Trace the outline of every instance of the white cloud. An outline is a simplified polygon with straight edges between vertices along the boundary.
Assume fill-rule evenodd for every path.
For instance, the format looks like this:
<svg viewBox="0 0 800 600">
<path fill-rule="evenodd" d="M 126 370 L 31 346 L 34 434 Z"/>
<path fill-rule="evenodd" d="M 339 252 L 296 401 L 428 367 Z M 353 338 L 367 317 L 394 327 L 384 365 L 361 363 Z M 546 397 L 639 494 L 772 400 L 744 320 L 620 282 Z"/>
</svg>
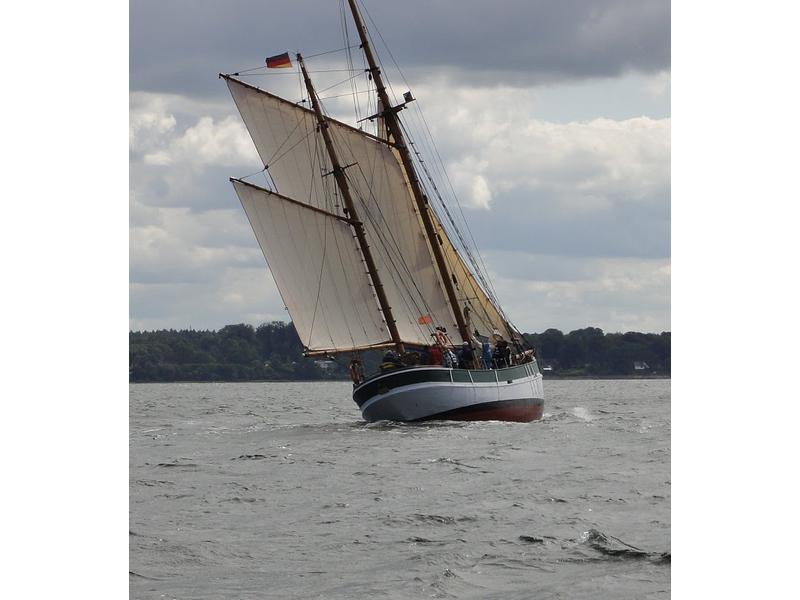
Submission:
<svg viewBox="0 0 800 600">
<path fill-rule="evenodd" d="M 136 155 L 141 155 L 144 164 L 158 166 L 171 166 L 180 165 L 197 168 L 209 165 L 237 167 L 258 164 L 257 154 L 242 121 L 231 114 L 217 118 L 207 115 L 199 115 L 193 124 L 182 129 L 177 126 L 176 111 L 187 109 L 187 103 L 173 96 L 159 96 L 152 94 L 138 94 L 131 99 L 130 130 L 130 151 Z"/>
<path fill-rule="evenodd" d="M 609 332 L 640 331 L 670 331 L 670 313 L 669 300 L 671 268 L 669 259 L 605 258 L 568 258 L 556 256 L 498 252 L 489 254 L 487 260 L 499 298 L 512 320 L 526 331 L 538 331 L 555 326 L 566 331 L 592 325 Z"/>
<path fill-rule="evenodd" d="M 642 245 L 635 232 L 661 234 L 669 210 L 670 118 L 635 117 L 622 119 L 598 118 L 560 122 L 537 118 L 537 95 L 530 89 L 442 88 L 427 84 L 414 93 L 425 100 L 425 114 L 463 205 L 474 210 L 467 217 L 503 229 L 502 238 L 512 238 L 514 252 L 489 251 L 486 258 L 501 301 L 514 322 L 524 330 L 535 331 L 554 326 L 567 330 L 594 324 L 608 331 L 625 330 L 660 331 L 669 329 L 669 259 L 661 254 L 634 255 Z M 261 165 L 247 133 L 230 102 L 197 102 L 177 96 L 135 93 L 131 95 L 131 328 L 219 327 L 227 323 L 289 319 L 244 214 L 227 181 L 227 176 L 257 172 Z M 549 239 L 535 250 L 532 224 L 537 224 L 540 243 L 546 234 L 562 241 L 559 248 Z M 418 146 L 429 162 L 433 158 L 429 148 L 417 135 Z M 494 240 L 490 231 L 478 243 L 485 252 Z M 608 244 L 624 239 L 622 258 Z M 404 112 L 405 122 L 414 127 L 414 109 Z M 650 210 L 661 221 L 647 222 Z M 342 99 L 328 104 L 339 109 Z"/>
<path fill-rule="evenodd" d="M 132 330 L 171 328 L 217 329 L 229 324 L 242 322 L 254 324 L 275 320 L 288 321 L 289 317 L 268 272 L 261 267 L 253 268 L 224 267 L 216 270 L 210 280 L 197 282 L 130 283 L 130 303 L 132 308 L 129 325 Z"/>
<path fill-rule="evenodd" d="M 287 320 L 287 314 L 245 217 L 240 208 L 197 212 L 185 207 L 156 207 L 145 205 L 131 198 L 130 261 L 130 328 L 136 330 L 179 327 L 216 328 L 235 322 L 257 323 L 273 320 Z"/>
<path fill-rule="evenodd" d="M 200 165 L 239 166 L 249 165 L 258 160 L 253 145 L 241 120 L 231 116 L 215 122 L 212 117 L 202 116 L 195 125 L 186 129 L 181 136 L 173 141 L 164 153 L 169 157 L 170 164 L 178 162 Z M 147 163 L 148 156 L 144 156 Z"/>
<path fill-rule="evenodd" d="M 456 193 L 466 207 L 474 208 L 489 209 L 492 201 L 492 194 L 485 176 L 479 173 L 487 167 L 485 161 L 478 161 L 470 156 L 452 164 L 448 170 Z"/>
<path fill-rule="evenodd" d="M 500 193 L 516 191 L 544 191 L 552 195 L 551 210 L 568 213 L 607 209 L 617 202 L 651 202 L 668 187 L 670 176 L 670 120 L 641 117 L 618 120 L 603 118 L 563 123 L 546 122 L 536 118 L 536 101 L 534 92 L 509 88 L 488 90 L 458 89 L 452 91 L 452 97 L 435 94 L 433 88 L 422 91 L 435 102 L 426 104 L 427 122 L 438 124 L 433 131 L 443 155 L 449 157 L 448 165 L 456 191 L 463 194 L 466 206 L 484 208 Z"/>
<path fill-rule="evenodd" d="M 671 72 L 666 70 L 658 73 L 647 78 L 643 87 L 646 93 L 655 98 L 662 98 L 668 96 L 671 88 Z"/>
<path fill-rule="evenodd" d="M 133 222 L 129 237 L 131 281 L 135 283 L 163 282 L 210 281 L 217 277 L 216 272 L 227 267 L 256 267 L 263 265 L 263 258 L 253 237 L 245 217 L 236 209 L 207 211 L 195 213 L 186 208 L 156 208 L 145 206 L 132 198 L 131 202 Z"/>
<path fill-rule="evenodd" d="M 129 119 L 129 143 L 131 151 L 139 153 L 147 151 L 152 148 L 156 147 L 173 132 L 176 126 L 176 120 L 173 114 L 168 112 L 165 99 L 152 96 L 146 101 L 137 101 L 132 97 Z"/>
</svg>

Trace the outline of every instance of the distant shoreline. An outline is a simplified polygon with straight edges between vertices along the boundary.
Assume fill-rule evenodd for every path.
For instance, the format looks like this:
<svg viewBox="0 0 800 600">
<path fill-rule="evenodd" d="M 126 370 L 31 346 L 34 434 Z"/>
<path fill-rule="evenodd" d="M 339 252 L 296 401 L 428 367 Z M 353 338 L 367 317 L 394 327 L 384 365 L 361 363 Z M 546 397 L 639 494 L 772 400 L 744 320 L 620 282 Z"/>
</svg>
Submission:
<svg viewBox="0 0 800 600">
<path fill-rule="evenodd" d="M 196 381 L 186 380 L 164 381 L 129 381 L 129 385 L 150 384 L 185 384 L 196 383 L 200 384 L 209 383 L 321 383 L 332 382 L 341 383 L 350 382 L 350 379 L 281 379 L 259 380 L 222 380 Z M 582 376 L 578 375 L 559 376 L 555 375 L 548 375 L 544 377 L 544 381 L 555 380 L 656 380 L 671 379 L 671 375 L 600 375 L 592 376 L 586 375 Z"/>
<path fill-rule="evenodd" d="M 129 333 L 129 382 L 171 383 L 204 382 L 326 381 L 335 380 L 349 381 L 348 365 L 349 357 L 332 360 L 304 356 L 305 348 L 292 325 L 280 321 L 254 326 L 244 324 L 228 325 L 218 331 L 168 330 Z M 523 334 L 530 347 L 535 348 L 540 368 L 546 380 L 591 379 L 661 379 L 671 377 L 670 333 L 646 334 L 635 332 L 608 334 L 597 328 L 590 327 L 565 333 L 553 328 L 537 334 Z M 382 361 L 383 351 L 371 350 L 360 354 L 365 373 L 377 372 Z"/>
</svg>

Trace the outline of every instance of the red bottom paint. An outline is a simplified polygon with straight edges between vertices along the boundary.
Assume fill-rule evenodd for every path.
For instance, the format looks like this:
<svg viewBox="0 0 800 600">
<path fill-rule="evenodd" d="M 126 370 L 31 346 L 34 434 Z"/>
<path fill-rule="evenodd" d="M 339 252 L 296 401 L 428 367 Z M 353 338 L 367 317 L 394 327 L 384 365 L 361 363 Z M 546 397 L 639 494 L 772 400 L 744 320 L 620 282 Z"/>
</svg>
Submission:
<svg viewBox="0 0 800 600">
<path fill-rule="evenodd" d="M 515 400 L 482 404 L 443 413 L 433 416 L 425 420 L 485 421 L 529 422 L 541 419 L 543 415 L 544 404 L 543 400 Z"/>
</svg>

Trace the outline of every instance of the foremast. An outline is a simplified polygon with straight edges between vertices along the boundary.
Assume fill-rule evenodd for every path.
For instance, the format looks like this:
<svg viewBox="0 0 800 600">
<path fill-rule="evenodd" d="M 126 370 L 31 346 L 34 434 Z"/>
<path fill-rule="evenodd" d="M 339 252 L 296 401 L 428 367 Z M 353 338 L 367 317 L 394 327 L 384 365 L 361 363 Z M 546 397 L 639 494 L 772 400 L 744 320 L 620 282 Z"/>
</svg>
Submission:
<svg viewBox="0 0 800 600">
<path fill-rule="evenodd" d="M 378 96 L 383 110 L 382 114 L 387 130 L 400 157 L 408 179 L 414 199 L 424 227 L 446 295 L 463 341 L 470 342 L 471 338 L 462 309 L 455 292 L 452 278 L 446 263 L 435 227 L 428 208 L 427 200 L 422 191 L 413 162 L 411 154 L 406 144 L 397 113 L 398 109 L 392 106 L 381 73 L 370 44 L 366 28 L 356 5 L 356 0 L 348 0 L 364 53 L 369 65 L 369 71 L 375 83 Z"/>
<path fill-rule="evenodd" d="M 345 171 L 340 162 L 330 134 L 328 123 L 322 111 L 320 103 L 314 87 L 306 69 L 302 56 L 299 52 L 297 56 L 311 104 L 317 120 L 319 132 L 322 136 L 331 164 L 332 173 L 342 196 L 345 206 L 344 210 L 352 227 L 364 259 L 366 267 L 392 340 L 398 353 L 404 353 L 404 346 L 399 332 L 369 245 L 366 237 L 364 225 L 360 220 L 352 196 Z"/>
</svg>

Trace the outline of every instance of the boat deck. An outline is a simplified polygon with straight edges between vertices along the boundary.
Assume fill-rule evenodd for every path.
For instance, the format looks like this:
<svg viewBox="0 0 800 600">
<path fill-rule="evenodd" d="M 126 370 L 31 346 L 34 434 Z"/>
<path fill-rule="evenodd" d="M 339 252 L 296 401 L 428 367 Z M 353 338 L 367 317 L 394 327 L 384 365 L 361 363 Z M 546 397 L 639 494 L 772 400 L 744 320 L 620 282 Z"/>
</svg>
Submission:
<svg viewBox="0 0 800 600">
<path fill-rule="evenodd" d="M 436 370 L 451 373 L 450 381 L 459 382 L 491 382 L 512 380 L 524 376 L 541 373 L 535 361 L 527 363 L 496 369 L 460 369 L 443 367 L 435 365 L 421 365 L 403 366 L 388 370 L 376 372 L 366 377 L 357 387 L 383 376 L 418 370 Z"/>
</svg>

